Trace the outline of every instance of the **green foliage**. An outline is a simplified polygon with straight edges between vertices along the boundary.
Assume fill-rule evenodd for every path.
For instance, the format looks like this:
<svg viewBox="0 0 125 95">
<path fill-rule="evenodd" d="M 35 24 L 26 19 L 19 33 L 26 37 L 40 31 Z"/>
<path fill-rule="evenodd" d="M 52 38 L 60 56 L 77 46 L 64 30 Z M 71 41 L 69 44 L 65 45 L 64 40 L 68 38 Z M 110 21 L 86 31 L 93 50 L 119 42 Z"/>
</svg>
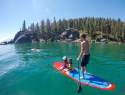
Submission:
<svg viewBox="0 0 125 95">
<path fill-rule="evenodd" d="M 65 29 L 71 28 L 78 29 L 80 33 L 85 32 L 87 32 L 92 39 L 97 39 L 95 38 L 99 36 L 101 37 L 105 36 L 106 39 L 114 40 L 119 41 L 124 41 L 125 39 L 125 22 L 124 22 L 119 19 L 115 20 L 115 19 L 108 18 L 104 18 L 98 17 L 99 18 L 91 17 L 87 17 L 71 19 L 62 19 L 56 20 L 55 16 L 54 19 L 52 21 L 48 19 L 46 21 L 44 20 L 41 21 L 39 26 L 38 22 L 37 24 L 32 23 L 29 27 L 30 28 L 26 29 L 26 23 L 24 19 L 22 30 L 26 30 L 36 32 L 45 33 L 47 34 L 45 34 L 47 38 L 52 37 L 54 36 L 55 38 L 59 36 Z"/>
<path fill-rule="evenodd" d="M 26 31 L 26 23 L 24 19 L 22 27 L 22 31 Z"/>
</svg>

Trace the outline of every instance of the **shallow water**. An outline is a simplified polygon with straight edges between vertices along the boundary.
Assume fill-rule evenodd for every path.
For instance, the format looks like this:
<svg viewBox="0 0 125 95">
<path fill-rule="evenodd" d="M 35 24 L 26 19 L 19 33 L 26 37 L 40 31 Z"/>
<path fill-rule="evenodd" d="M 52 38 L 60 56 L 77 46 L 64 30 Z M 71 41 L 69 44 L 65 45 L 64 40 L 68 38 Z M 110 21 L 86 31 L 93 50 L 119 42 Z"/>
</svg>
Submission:
<svg viewBox="0 0 125 95">
<path fill-rule="evenodd" d="M 0 46 L 0 95 L 77 95 L 77 83 L 74 81 L 68 78 L 63 75 L 53 67 L 53 62 L 58 61 L 62 61 L 62 56 L 66 55 L 73 58 L 73 62 L 75 67 L 77 66 L 75 59 L 80 49 L 79 44 L 71 43 L 45 43 L 43 44 L 30 44 L 10 45 L 6 45 Z M 105 91 L 94 88 L 87 86 L 81 86 L 83 87 L 82 92 L 78 95 L 125 95 L 125 78 L 124 74 L 125 70 L 125 45 L 111 44 L 102 44 L 99 43 L 95 44 L 91 44 L 91 58 L 90 62 L 87 67 L 89 72 L 101 77 L 106 80 L 110 81 L 116 84 L 116 89 L 113 91 Z M 35 51 L 34 48 L 38 48 Z"/>
</svg>

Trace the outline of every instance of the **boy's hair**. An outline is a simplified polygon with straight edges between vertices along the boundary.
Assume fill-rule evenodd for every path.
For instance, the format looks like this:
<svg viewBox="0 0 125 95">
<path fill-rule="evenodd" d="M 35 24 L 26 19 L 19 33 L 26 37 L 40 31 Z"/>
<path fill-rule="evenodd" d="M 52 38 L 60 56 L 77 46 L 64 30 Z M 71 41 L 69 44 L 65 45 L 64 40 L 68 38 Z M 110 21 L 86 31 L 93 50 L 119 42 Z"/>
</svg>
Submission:
<svg viewBox="0 0 125 95">
<path fill-rule="evenodd" d="M 85 39 L 87 37 L 87 33 L 82 33 L 80 37 L 81 37 Z"/>
<path fill-rule="evenodd" d="M 67 60 L 67 57 L 65 56 L 64 55 L 62 59 L 64 60 Z"/>
</svg>

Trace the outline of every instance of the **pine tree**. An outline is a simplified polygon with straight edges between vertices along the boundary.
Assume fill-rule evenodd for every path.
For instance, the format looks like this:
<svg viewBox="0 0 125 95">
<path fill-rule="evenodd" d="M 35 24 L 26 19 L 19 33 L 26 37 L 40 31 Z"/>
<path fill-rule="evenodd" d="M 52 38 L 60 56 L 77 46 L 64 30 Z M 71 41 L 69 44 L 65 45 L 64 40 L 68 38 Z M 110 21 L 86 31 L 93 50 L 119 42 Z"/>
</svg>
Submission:
<svg viewBox="0 0 125 95">
<path fill-rule="evenodd" d="M 30 31 L 35 32 L 35 27 L 34 23 L 32 23 L 29 28 Z"/>
<path fill-rule="evenodd" d="M 51 24 L 49 19 L 47 19 L 46 24 L 46 32 L 49 32 L 50 34 L 51 30 Z"/>
<path fill-rule="evenodd" d="M 22 27 L 22 31 L 25 32 L 27 30 L 26 25 L 26 23 L 24 19 Z"/>
<path fill-rule="evenodd" d="M 54 18 L 52 25 L 51 24 L 52 30 L 53 32 L 57 32 L 57 23 L 55 17 Z"/>
<path fill-rule="evenodd" d="M 35 27 L 35 32 L 40 32 L 40 28 L 38 22 Z"/>
<path fill-rule="evenodd" d="M 42 33 L 45 32 L 45 23 L 43 19 L 41 22 L 40 29 L 41 34 Z"/>
</svg>

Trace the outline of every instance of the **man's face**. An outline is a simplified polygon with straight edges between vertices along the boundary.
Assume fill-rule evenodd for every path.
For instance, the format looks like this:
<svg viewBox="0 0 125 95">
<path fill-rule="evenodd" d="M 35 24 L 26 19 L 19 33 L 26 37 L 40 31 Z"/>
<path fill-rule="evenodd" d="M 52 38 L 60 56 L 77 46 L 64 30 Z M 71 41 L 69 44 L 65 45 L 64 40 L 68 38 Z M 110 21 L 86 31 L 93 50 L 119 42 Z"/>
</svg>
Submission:
<svg viewBox="0 0 125 95">
<path fill-rule="evenodd" d="M 80 37 L 80 41 L 83 41 L 83 37 Z"/>
</svg>

